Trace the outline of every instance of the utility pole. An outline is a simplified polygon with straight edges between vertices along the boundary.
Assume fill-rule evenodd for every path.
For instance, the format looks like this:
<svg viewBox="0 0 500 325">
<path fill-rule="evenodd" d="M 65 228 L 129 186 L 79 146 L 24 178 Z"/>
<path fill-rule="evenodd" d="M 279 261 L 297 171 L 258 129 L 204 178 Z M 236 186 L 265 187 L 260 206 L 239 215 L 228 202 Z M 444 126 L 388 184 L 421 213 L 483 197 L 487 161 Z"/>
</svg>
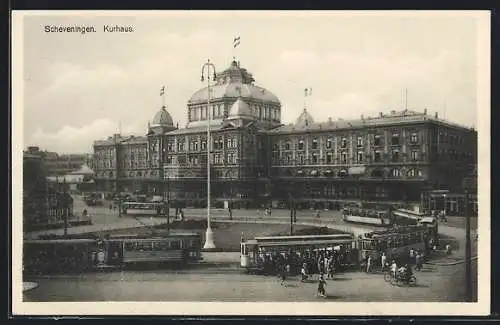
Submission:
<svg viewBox="0 0 500 325">
<path fill-rule="evenodd" d="M 66 185 L 65 176 L 63 179 L 63 191 L 62 204 L 64 211 L 63 209 L 64 227 L 64 237 L 67 237 L 68 233 L 68 223 L 69 205 L 69 201 L 67 197 Z"/>
<path fill-rule="evenodd" d="M 468 207 L 469 207 L 469 194 L 467 188 L 465 191 L 465 195 L 466 229 L 466 245 L 465 256 L 466 264 L 465 262 L 466 270 L 466 296 L 467 302 L 472 302 L 472 285 L 471 262 L 471 250 L 470 227 L 470 215 Z"/>
</svg>

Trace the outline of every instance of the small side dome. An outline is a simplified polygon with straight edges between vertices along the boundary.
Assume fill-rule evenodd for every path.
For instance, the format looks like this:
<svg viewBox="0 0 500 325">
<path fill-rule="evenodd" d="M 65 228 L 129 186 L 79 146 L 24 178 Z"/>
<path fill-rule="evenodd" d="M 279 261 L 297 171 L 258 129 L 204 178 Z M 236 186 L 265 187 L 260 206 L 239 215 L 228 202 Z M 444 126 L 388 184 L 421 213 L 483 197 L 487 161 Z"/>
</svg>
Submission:
<svg viewBox="0 0 500 325">
<path fill-rule="evenodd" d="M 173 121 L 171 116 L 163 106 L 156 114 L 153 120 L 152 125 L 153 126 L 173 126 Z"/>
<path fill-rule="evenodd" d="M 303 127 L 304 126 L 308 126 L 314 123 L 314 121 L 313 117 L 309 114 L 305 108 L 301 114 L 298 118 L 295 125 Z"/>
<path fill-rule="evenodd" d="M 229 118 L 233 117 L 248 116 L 252 116 L 250 108 L 247 103 L 243 101 L 240 96 L 234 103 L 231 107 L 231 108 L 229 112 Z"/>
</svg>

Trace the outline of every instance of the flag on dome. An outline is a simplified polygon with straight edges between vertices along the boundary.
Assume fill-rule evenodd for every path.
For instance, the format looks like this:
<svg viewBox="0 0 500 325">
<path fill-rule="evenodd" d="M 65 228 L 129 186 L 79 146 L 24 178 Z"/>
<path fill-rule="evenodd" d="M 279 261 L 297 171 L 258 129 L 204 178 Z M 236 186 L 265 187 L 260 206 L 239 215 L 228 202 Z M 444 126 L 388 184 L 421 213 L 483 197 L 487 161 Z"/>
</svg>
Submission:
<svg viewBox="0 0 500 325">
<path fill-rule="evenodd" d="M 305 88 L 305 94 L 306 98 L 307 96 L 311 96 L 312 94 L 312 88 Z"/>
<path fill-rule="evenodd" d="M 165 87 L 164 85 L 161 89 L 160 94 L 160 96 L 163 96 L 165 92 Z"/>
<path fill-rule="evenodd" d="M 233 41 L 233 46 L 234 48 L 238 46 L 240 43 L 240 37 L 238 36 L 239 37 L 235 37 Z"/>
</svg>

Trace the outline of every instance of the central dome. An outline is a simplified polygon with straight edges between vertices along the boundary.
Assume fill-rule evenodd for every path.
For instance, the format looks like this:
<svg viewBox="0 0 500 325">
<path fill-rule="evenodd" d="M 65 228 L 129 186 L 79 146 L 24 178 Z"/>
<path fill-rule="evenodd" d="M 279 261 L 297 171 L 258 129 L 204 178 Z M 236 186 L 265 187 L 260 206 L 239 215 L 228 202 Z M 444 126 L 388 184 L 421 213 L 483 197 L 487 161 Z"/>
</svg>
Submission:
<svg viewBox="0 0 500 325">
<path fill-rule="evenodd" d="M 210 100 L 216 100 L 226 98 L 235 98 L 252 99 L 256 101 L 268 102 L 280 104 L 278 97 L 264 88 L 254 85 L 253 86 L 254 78 L 245 68 L 240 68 L 239 63 L 233 61 L 230 67 L 217 75 L 216 80 L 214 85 L 211 85 L 211 93 Z M 206 102 L 208 97 L 208 87 L 204 87 L 193 94 L 191 98 L 189 99 L 188 104 L 194 104 Z"/>
</svg>

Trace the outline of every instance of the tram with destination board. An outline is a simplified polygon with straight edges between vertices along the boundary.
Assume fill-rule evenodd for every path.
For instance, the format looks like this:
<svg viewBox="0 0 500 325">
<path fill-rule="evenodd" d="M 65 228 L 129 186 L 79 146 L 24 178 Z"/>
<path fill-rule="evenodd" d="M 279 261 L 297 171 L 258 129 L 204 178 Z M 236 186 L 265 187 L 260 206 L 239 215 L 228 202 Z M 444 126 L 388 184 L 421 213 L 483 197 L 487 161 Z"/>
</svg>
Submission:
<svg viewBox="0 0 500 325">
<path fill-rule="evenodd" d="M 112 236 L 105 239 L 77 239 L 25 240 L 23 246 L 23 260 L 24 272 L 28 274 L 37 274 L 56 273 L 77 272 L 81 273 L 98 269 L 119 268 L 134 264 L 154 263 L 159 264 L 163 263 L 184 264 L 194 263 L 202 259 L 201 255 L 202 239 L 200 233 L 174 233 L 159 237 L 151 237 L 127 235 L 123 236 Z"/>
<path fill-rule="evenodd" d="M 318 255 L 314 252 L 322 251 L 326 253 L 337 250 L 339 256 L 344 256 L 346 266 L 361 265 L 369 255 L 376 262 L 384 251 L 389 259 L 407 256 L 410 249 L 419 250 L 426 250 L 429 236 L 429 229 L 421 224 L 415 226 L 397 226 L 387 229 L 377 230 L 361 235 L 357 238 L 352 234 L 323 235 L 315 236 L 291 236 L 259 237 L 249 240 L 241 240 L 240 266 L 248 272 L 262 272 L 269 259 L 275 260 L 285 256 L 291 256 Z"/>
<path fill-rule="evenodd" d="M 398 259 L 407 256 L 410 249 L 417 250 L 426 251 L 429 238 L 429 231 L 427 227 L 422 225 L 415 226 L 410 226 L 394 227 L 390 229 L 378 230 L 362 235 L 358 240 L 358 245 L 360 253 L 360 260 L 364 260 L 370 255 L 374 261 L 378 261 L 383 252 L 386 254 L 388 260 L 393 259 Z"/>
<path fill-rule="evenodd" d="M 240 266 L 250 273 L 270 273 L 265 269 L 270 259 L 284 258 L 286 256 L 296 259 L 322 251 L 330 251 L 335 250 L 350 255 L 357 255 L 355 243 L 355 239 L 353 234 L 335 234 L 331 235 L 310 235 L 288 236 L 256 237 L 253 239 L 244 241 L 242 238 L 240 245 L 241 249 L 240 254 Z M 295 274 L 297 271 L 297 265 L 300 269 L 300 263 L 292 263 L 292 269 L 295 265 Z"/>
<path fill-rule="evenodd" d="M 166 205 L 162 202 L 122 202 L 120 205 L 119 217 L 123 217 L 127 216 L 142 217 L 148 217 L 163 216 L 165 212 Z"/>
<path fill-rule="evenodd" d="M 360 204 L 352 204 L 346 207 L 342 211 L 344 222 L 364 224 L 383 227 L 390 227 L 396 224 L 401 225 L 417 225 L 420 219 L 426 216 L 418 212 L 386 204 L 370 204 L 364 202 Z"/>
</svg>

